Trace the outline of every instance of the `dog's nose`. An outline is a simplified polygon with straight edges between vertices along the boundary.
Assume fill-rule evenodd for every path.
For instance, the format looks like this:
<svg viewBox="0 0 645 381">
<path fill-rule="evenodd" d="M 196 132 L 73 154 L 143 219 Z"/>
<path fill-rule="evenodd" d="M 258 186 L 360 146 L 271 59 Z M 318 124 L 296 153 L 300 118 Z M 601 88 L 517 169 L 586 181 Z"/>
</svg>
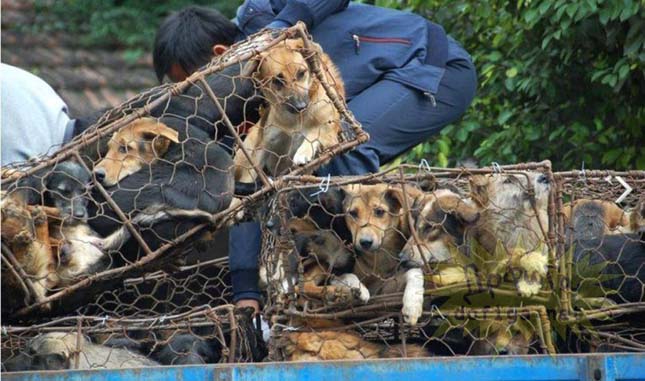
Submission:
<svg viewBox="0 0 645 381">
<path fill-rule="evenodd" d="M 66 243 L 60 247 L 59 254 L 59 261 L 61 265 L 66 265 L 70 262 L 72 254 L 72 248 L 70 244 Z"/>
<path fill-rule="evenodd" d="M 548 184 L 549 182 L 549 180 L 547 176 L 543 174 L 542 174 L 537 178 L 538 183 L 544 184 Z"/>
<path fill-rule="evenodd" d="M 365 249 L 369 249 L 371 248 L 373 244 L 373 240 L 368 238 L 363 238 L 359 240 L 359 245 L 360 243 L 361 248 Z"/>
<path fill-rule="evenodd" d="M 84 219 L 87 217 L 87 213 L 85 209 L 81 208 L 74 208 L 73 212 L 73 216 L 78 219 Z"/>
<path fill-rule="evenodd" d="M 94 174 L 98 182 L 103 182 L 104 178 L 105 180 L 106 173 L 105 169 L 101 168 L 97 168 L 94 170 Z"/>
<path fill-rule="evenodd" d="M 509 352 L 507 348 L 501 348 L 503 349 L 499 349 L 498 352 L 499 355 L 508 355 L 509 353 Z"/>
</svg>

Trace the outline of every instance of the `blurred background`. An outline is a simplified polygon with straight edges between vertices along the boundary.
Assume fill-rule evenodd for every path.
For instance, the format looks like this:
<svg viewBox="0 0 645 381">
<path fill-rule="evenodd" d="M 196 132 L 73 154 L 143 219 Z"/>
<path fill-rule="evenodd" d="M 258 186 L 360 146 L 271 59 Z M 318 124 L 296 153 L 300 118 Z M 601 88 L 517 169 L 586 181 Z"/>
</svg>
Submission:
<svg viewBox="0 0 645 381">
<path fill-rule="evenodd" d="M 397 160 L 415 163 L 424 158 L 435 166 L 453 166 L 471 159 L 479 165 L 502 164 L 550 159 L 557 170 L 586 168 L 645 169 L 645 0 L 511 1 L 495 0 L 378 0 L 364 2 L 416 12 L 440 24 L 471 53 L 479 74 L 479 94 L 461 121 L 444 129 L 440 135 L 417 147 Z M 118 104 L 142 90 L 156 85 L 150 54 L 155 32 L 162 19 L 173 11 L 192 4 L 215 7 L 232 18 L 241 0 L 177 0 L 157 1 L 135 0 L 2 0 L 2 61 L 28 70 L 42 77 L 68 102 L 73 117 Z"/>
</svg>

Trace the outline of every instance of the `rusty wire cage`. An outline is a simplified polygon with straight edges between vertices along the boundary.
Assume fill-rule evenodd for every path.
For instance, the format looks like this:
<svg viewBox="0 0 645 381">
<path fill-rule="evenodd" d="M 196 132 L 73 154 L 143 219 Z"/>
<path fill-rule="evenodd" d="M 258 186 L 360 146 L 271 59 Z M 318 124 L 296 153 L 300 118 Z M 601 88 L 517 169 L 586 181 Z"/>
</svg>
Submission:
<svg viewBox="0 0 645 381">
<path fill-rule="evenodd" d="M 307 175 L 337 154 L 344 153 L 368 138 L 345 106 L 342 82 L 319 46 L 313 42 L 302 23 L 282 31 L 262 31 L 237 44 L 180 83 L 163 85 L 143 92 L 114 109 L 108 111 L 65 146 L 52 148 L 47 155 L 2 168 L 2 315 L 9 341 L 14 333 L 34 336 L 42 330 L 30 329 L 63 317 L 89 323 L 87 317 L 99 317 L 127 322 L 131 319 L 163 320 L 167 316 L 186 316 L 204 307 L 228 306 L 231 301 L 227 264 L 227 226 L 242 219 L 255 218 L 260 202 L 282 184 L 283 176 Z M 276 114 L 288 115 L 295 121 L 286 126 L 274 121 Z M 316 111 L 325 116 L 319 124 L 311 122 Z M 250 357 L 231 354 L 226 359 L 242 361 Z M 279 144 L 265 137 L 279 135 Z M 80 332 L 86 336 L 93 332 L 91 327 Z"/>
<path fill-rule="evenodd" d="M 551 308 L 558 305 L 553 278 L 558 276 L 555 228 L 555 190 L 550 161 L 482 169 L 451 169 L 403 165 L 373 175 L 323 179 L 304 176 L 285 176 L 286 184 L 268 204 L 261 275 L 267 289 L 266 313 L 273 324 L 271 359 L 322 359 L 513 353 L 555 353 Z"/>
<path fill-rule="evenodd" d="M 2 346 L 3 370 L 9 371 L 29 369 L 34 370 L 118 368 L 154 366 L 162 364 L 175 365 L 202 363 L 223 363 L 253 361 L 260 361 L 265 355 L 257 341 L 262 339 L 257 337 L 249 314 L 234 310 L 232 304 L 215 307 L 204 306 L 186 313 L 148 318 L 115 318 L 107 316 L 73 316 L 54 319 L 42 324 L 26 327 L 4 327 Z"/>
<path fill-rule="evenodd" d="M 557 292 L 559 296 L 559 312 L 558 321 L 563 328 L 562 333 L 569 338 L 564 351 L 645 351 L 645 333 L 640 322 L 645 306 L 645 270 L 642 265 L 645 258 L 645 219 L 645 171 L 618 172 L 614 171 L 583 171 L 555 172 L 557 195 L 557 227 L 556 242 L 560 260 Z"/>
</svg>

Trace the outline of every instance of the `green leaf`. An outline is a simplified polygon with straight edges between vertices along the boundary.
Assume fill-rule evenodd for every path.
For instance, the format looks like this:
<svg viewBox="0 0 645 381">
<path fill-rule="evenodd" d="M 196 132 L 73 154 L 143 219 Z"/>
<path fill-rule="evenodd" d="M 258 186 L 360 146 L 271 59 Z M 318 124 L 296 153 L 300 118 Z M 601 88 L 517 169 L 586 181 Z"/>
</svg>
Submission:
<svg viewBox="0 0 645 381">
<path fill-rule="evenodd" d="M 498 51 L 493 51 L 488 55 L 488 59 L 492 62 L 496 62 L 500 60 L 502 58 L 502 54 Z"/>
<path fill-rule="evenodd" d="M 505 110 L 501 112 L 497 119 L 497 123 L 500 125 L 502 125 L 506 123 L 511 117 L 513 115 L 512 111 L 508 110 Z"/>
<path fill-rule="evenodd" d="M 505 73 L 508 78 L 514 78 L 518 73 L 518 71 L 516 67 L 512 67 L 508 69 L 507 69 Z"/>
</svg>

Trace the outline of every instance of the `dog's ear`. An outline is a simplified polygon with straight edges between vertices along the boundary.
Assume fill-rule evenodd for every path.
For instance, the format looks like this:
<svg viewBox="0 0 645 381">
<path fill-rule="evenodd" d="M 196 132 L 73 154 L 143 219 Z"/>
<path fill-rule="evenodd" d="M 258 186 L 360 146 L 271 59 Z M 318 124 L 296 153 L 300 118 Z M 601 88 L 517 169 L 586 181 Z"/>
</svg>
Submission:
<svg viewBox="0 0 645 381">
<path fill-rule="evenodd" d="M 439 208 L 444 212 L 454 216 L 458 221 L 464 225 L 471 225 L 478 221 L 480 217 L 479 209 L 475 206 L 465 201 L 456 195 L 447 195 L 438 198 L 434 206 L 434 207 Z"/>
<path fill-rule="evenodd" d="M 462 200 L 455 208 L 455 213 L 458 219 L 464 223 L 464 224 L 469 225 L 476 223 L 480 219 L 480 214 L 479 210 L 475 207 L 467 203 Z"/>
<path fill-rule="evenodd" d="M 486 206 L 489 201 L 488 190 L 489 180 L 488 176 L 484 175 L 476 175 L 471 177 L 469 181 L 470 187 L 470 196 L 478 205 L 482 206 Z"/>
<path fill-rule="evenodd" d="M 261 61 L 261 54 L 250 59 L 246 62 L 242 68 L 240 73 L 240 77 L 245 78 L 250 78 L 254 76 L 256 72 Z"/>
<path fill-rule="evenodd" d="M 397 188 L 390 188 L 385 191 L 384 196 L 385 201 L 386 201 L 390 207 L 392 213 L 397 213 L 400 211 L 404 204 L 404 195 L 402 190 Z"/>
<path fill-rule="evenodd" d="M 178 131 L 175 130 L 162 123 L 156 123 L 153 128 L 149 131 L 144 131 L 142 134 L 143 139 L 152 142 L 155 153 L 159 156 L 163 156 L 167 151 L 171 143 L 179 143 Z"/>
<path fill-rule="evenodd" d="M 292 38 L 294 39 L 289 39 L 285 40 L 285 44 L 288 49 L 292 50 L 296 50 L 301 51 L 304 47 L 304 43 L 302 39 L 300 38 Z"/>
</svg>

